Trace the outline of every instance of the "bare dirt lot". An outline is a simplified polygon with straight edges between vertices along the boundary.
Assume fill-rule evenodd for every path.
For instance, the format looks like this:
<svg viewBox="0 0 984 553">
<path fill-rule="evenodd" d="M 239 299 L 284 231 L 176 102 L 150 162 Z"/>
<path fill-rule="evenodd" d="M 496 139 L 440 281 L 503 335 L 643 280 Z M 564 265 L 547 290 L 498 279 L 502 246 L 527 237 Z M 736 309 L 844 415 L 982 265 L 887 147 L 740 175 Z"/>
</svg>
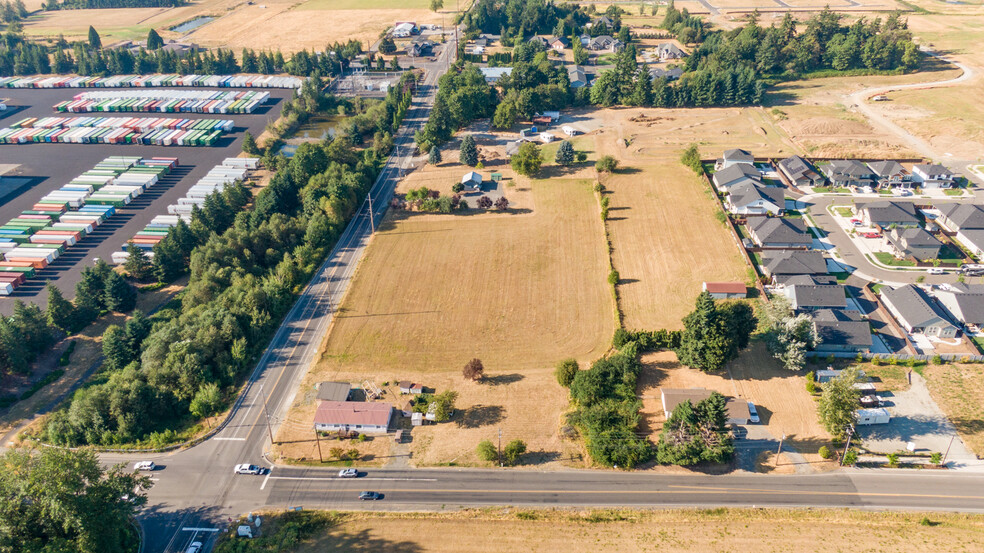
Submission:
<svg viewBox="0 0 984 553">
<path fill-rule="evenodd" d="M 956 428 L 967 447 L 980 457 L 984 455 L 984 393 L 980 384 L 984 381 L 984 366 L 980 365 L 949 364 L 940 366 L 930 365 L 925 368 L 923 373 L 927 380 L 927 385 L 933 398 Z"/>
<path fill-rule="evenodd" d="M 615 553 L 653 551 L 685 553 L 719 551 L 785 552 L 792 551 L 974 551 L 984 538 L 984 519 L 979 515 L 903 513 L 881 513 L 841 510 L 741 510 L 735 509 L 643 511 L 613 510 L 540 510 L 497 508 L 446 513 L 343 513 L 340 524 L 301 545 L 298 553 L 314 553 L 328 550 L 349 553 L 368 550 L 431 553 L 462 553 L 496 551 L 589 551 L 596 553 Z M 931 524 L 919 524 L 925 515 Z"/>
</svg>

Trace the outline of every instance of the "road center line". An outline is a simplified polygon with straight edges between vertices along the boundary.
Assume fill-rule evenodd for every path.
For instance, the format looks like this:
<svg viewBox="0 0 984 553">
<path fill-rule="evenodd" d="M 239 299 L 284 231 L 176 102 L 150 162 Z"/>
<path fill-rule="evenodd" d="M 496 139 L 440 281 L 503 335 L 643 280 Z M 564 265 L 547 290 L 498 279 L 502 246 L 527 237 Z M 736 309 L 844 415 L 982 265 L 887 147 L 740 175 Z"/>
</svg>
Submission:
<svg viewBox="0 0 984 553">
<path fill-rule="evenodd" d="M 367 477 L 355 479 L 351 478 L 325 477 L 302 477 L 280 476 L 272 476 L 268 475 L 266 479 L 283 480 L 321 481 L 337 481 L 341 482 L 348 481 L 356 482 L 369 481 L 403 481 L 426 482 L 435 482 L 439 479 L 433 478 L 398 478 L 376 477 Z"/>
</svg>

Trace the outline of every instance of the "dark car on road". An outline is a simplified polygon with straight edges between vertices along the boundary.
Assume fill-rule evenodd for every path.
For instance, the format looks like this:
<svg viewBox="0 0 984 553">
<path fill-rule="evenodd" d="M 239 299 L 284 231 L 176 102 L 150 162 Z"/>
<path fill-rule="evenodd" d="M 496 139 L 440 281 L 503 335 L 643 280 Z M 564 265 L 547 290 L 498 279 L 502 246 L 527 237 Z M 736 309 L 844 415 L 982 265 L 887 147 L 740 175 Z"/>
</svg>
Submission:
<svg viewBox="0 0 984 553">
<path fill-rule="evenodd" d="M 378 492 L 370 491 L 365 491 L 360 493 L 359 498 L 361 500 L 378 500 L 382 498 L 382 494 Z"/>
</svg>

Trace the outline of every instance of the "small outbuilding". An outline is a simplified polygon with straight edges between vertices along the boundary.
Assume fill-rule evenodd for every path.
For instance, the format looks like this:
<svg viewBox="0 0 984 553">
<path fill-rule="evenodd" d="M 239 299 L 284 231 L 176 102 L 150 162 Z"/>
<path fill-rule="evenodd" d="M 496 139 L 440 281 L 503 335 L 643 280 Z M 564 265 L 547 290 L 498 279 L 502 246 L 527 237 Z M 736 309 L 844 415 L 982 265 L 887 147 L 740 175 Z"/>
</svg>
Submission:
<svg viewBox="0 0 984 553">
<path fill-rule="evenodd" d="M 704 282 L 702 290 L 710 293 L 714 299 L 722 299 L 747 298 L 747 289 L 744 283 L 738 282 Z"/>
<path fill-rule="evenodd" d="M 328 401 L 343 402 L 349 399 L 351 388 L 351 384 L 347 382 L 327 382 L 322 382 L 317 385 L 317 399 L 323 401 Z"/>
<path fill-rule="evenodd" d="M 571 137 L 575 136 L 578 132 L 575 128 L 567 125 L 563 125 L 565 126 L 562 126 L 562 130 L 565 134 L 566 135 Z"/>
<path fill-rule="evenodd" d="M 858 417 L 857 424 L 860 425 L 865 425 L 888 424 L 891 419 L 889 412 L 883 408 L 873 408 L 871 409 L 860 409 L 856 412 Z"/>
<path fill-rule="evenodd" d="M 400 393 L 405 394 L 423 394 L 423 386 L 419 384 L 408 381 L 399 382 Z"/>
<path fill-rule="evenodd" d="M 553 141 L 554 137 L 551 133 L 545 132 L 541 133 L 540 133 L 539 137 L 543 143 L 549 143 Z"/>
<path fill-rule="evenodd" d="M 461 184 L 468 188 L 474 189 L 478 189 L 482 186 L 483 179 L 482 175 L 473 171 L 465 174 L 461 179 Z"/>
</svg>

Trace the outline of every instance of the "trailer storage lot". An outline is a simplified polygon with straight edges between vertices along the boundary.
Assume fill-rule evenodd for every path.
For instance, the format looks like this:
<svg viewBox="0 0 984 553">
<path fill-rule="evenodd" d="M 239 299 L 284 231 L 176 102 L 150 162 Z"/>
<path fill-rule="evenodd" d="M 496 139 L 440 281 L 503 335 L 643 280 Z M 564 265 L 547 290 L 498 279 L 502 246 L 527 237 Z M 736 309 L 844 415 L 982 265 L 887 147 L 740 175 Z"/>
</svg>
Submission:
<svg viewBox="0 0 984 553">
<path fill-rule="evenodd" d="M 211 147 L 80 144 L 34 144 L 0 145 L 0 158 L 5 163 L 20 166 L 6 175 L 31 178 L 31 183 L 0 200 L 0 221 L 7 221 L 30 209 L 40 198 L 59 188 L 109 156 L 179 157 L 180 166 L 154 186 L 141 195 L 76 245 L 68 249 L 53 263 L 16 289 L 13 295 L 0 299 L 0 314 L 11 314 L 15 298 L 45 306 L 47 299 L 44 285 L 50 281 L 72 299 L 81 268 L 92 264 L 95 258 L 110 260 L 113 252 L 147 225 L 155 216 L 167 214 L 167 206 L 176 203 L 190 187 L 224 159 L 240 154 L 242 135 L 247 129 L 256 136 L 279 114 L 282 102 L 293 90 L 270 89 L 270 98 L 264 106 L 249 114 L 200 115 L 195 117 L 230 119 L 234 121 L 234 129 Z M 57 114 L 51 107 L 89 89 L 3 89 L 2 94 L 15 109 L 0 113 L 0 128 L 27 117 L 49 117 Z M 161 117 L 152 113 L 130 113 L 131 117 Z"/>
</svg>

